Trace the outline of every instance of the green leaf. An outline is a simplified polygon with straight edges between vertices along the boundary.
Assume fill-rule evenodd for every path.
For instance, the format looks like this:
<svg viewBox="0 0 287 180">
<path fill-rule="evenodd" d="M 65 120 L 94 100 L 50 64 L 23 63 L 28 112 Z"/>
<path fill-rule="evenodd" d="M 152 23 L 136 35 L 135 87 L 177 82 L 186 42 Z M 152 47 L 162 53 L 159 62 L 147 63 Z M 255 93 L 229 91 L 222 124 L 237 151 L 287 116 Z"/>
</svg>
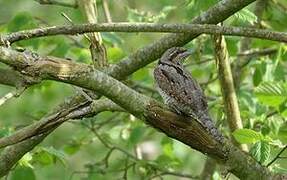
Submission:
<svg viewBox="0 0 287 180">
<path fill-rule="evenodd" d="M 101 34 L 105 44 L 108 44 L 112 46 L 117 45 L 121 45 L 124 41 L 120 36 L 113 32 L 102 32 Z"/>
<path fill-rule="evenodd" d="M 109 61 L 113 62 L 117 62 L 117 60 L 119 60 L 125 56 L 125 54 L 121 48 L 116 47 L 112 47 L 107 49 L 107 53 Z"/>
<path fill-rule="evenodd" d="M 12 130 L 7 127 L 1 127 L 0 130 L 0 137 L 8 136 L 11 132 L 11 131 Z"/>
<path fill-rule="evenodd" d="M 19 12 L 8 24 L 7 29 L 9 32 L 13 32 L 17 31 L 30 29 L 35 28 L 37 27 L 37 23 L 35 22 L 33 17 L 27 12 Z M 39 47 L 40 43 L 40 40 L 38 39 L 33 39 L 25 41 L 17 42 L 18 45 L 23 46 L 32 46 L 35 50 Z"/>
<path fill-rule="evenodd" d="M 65 145 L 63 149 L 66 154 L 72 155 L 76 153 L 80 150 L 81 146 L 81 144 L 76 142 L 72 142 L 72 143 Z"/>
<path fill-rule="evenodd" d="M 265 82 L 261 84 L 255 89 L 255 94 L 258 99 L 262 104 L 274 107 L 277 107 L 286 100 L 287 100 L 287 86 L 285 83 L 273 82 Z"/>
<path fill-rule="evenodd" d="M 243 22 L 248 22 L 252 24 L 252 23 L 256 22 L 257 18 L 256 15 L 247 9 L 242 9 L 242 10 L 234 14 L 235 17 L 239 20 Z"/>
<path fill-rule="evenodd" d="M 173 145 L 173 141 L 169 138 L 168 137 L 164 137 L 161 142 L 162 147 L 164 155 L 169 156 L 171 158 L 175 158 Z"/>
<path fill-rule="evenodd" d="M 261 140 L 263 138 L 261 134 L 262 133 L 259 133 L 253 130 L 249 129 L 238 129 L 236 130 L 232 133 L 232 134 L 236 140 L 237 141 L 242 144 L 245 144 L 254 143 Z"/>
<path fill-rule="evenodd" d="M 31 168 L 25 167 L 18 167 L 20 168 L 16 168 L 13 172 L 12 170 L 11 176 L 11 180 L 23 180 L 21 179 L 30 180 L 35 180 L 36 178 L 36 177 L 33 170 Z"/>
<path fill-rule="evenodd" d="M 70 47 L 70 45 L 66 42 L 64 38 L 58 38 L 58 39 L 55 43 L 58 45 L 50 52 L 50 56 L 51 55 L 58 57 L 65 57 L 65 56 L 68 51 Z"/>
<path fill-rule="evenodd" d="M 265 73 L 266 71 L 266 63 L 264 62 L 258 62 L 260 63 L 256 63 L 255 66 L 255 70 L 253 76 L 253 82 L 254 86 L 258 86 L 262 81 Z"/>
<path fill-rule="evenodd" d="M 50 165 L 54 163 L 53 156 L 50 154 L 44 151 L 40 151 L 40 152 L 35 153 L 33 157 L 34 161 L 38 163 L 39 163 L 44 166 L 46 165 Z"/>
<path fill-rule="evenodd" d="M 270 154 L 270 146 L 267 142 L 263 141 L 260 141 L 256 143 L 252 147 L 250 151 L 251 155 L 259 162 L 262 163 L 266 162 L 267 159 L 268 161 Z"/>
<path fill-rule="evenodd" d="M 279 128 L 278 133 L 278 137 L 282 142 L 286 144 L 287 142 L 287 124 L 286 123 L 284 124 Z"/>
<path fill-rule="evenodd" d="M 49 148 L 44 147 L 40 147 L 42 148 L 39 148 L 37 154 L 36 152 L 35 157 L 36 161 L 37 161 L 44 165 L 49 165 L 55 163 L 57 161 L 61 162 L 65 167 L 66 165 L 66 156 L 63 152 L 52 147 L 47 147 Z"/>
<path fill-rule="evenodd" d="M 181 164 L 181 163 L 179 159 L 175 157 L 176 158 L 172 158 L 166 155 L 160 155 L 156 160 L 155 162 L 158 163 L 156 164 L 163 168 L 176 168 L 180 166 Z"/>
<path fill-rule="evenodd" d="M 73 47 L 75 48 L 70 48 L 69 52 L 68 52 L 67 56 L 73 59 L 77 60 L 77 62 L 90 63 L 92 63 L 91 58 L 90 52 L 88 49 L 78 48 Z"/>
<path fill-rule="evenodd" d="M 29 12 L 21 12 L 14 16 L 13 18 L 8 24 L 7 29 L 9 32 L 13 32 L 21 30 L 29 29 L 34 28 L 37 26 L 35 22 L 34 21 L 33 17 L 31 16 Z"/>
<path fill-rule="evenodd" d="M 287 173 L 287 169 L 283 167 L 277 166 L 276 165 L 272 167 L 272 171 L 279 174 L 286 174 Z"/>
<path fill-rule="evenodd" d="M 132 9 L 128 7 L 127 8 L 128 16 L 127 18 L 129 22 L 152 22 L 154 23 L 159 22 L 165 19 L 166 19 L 167 15 L 173 10 L 176 9 L 176 6 L 165 6 L 164 8 L 155 15 L 148 11 L 140 11 L 136 9 Z"/>
<path fill-rule="evenodd" d="M 136 145 L 138 143 L 142 140 L 144 136 L 145 128 L 141 127 L 135 127 L 132 131 L 129 138 L 129 143 L 133 144 L 131 145 Z"/>
<path fill-rule="evenodd" d="M 32 164 L 30 163 L 32 159 L 32 157 L 31 153 L 27 152 L 29 153 L 27 153 L 20 159 L 18 163 L 19 163 L 19 165 L 27 167 L 33 168 Z"/>
</svg>

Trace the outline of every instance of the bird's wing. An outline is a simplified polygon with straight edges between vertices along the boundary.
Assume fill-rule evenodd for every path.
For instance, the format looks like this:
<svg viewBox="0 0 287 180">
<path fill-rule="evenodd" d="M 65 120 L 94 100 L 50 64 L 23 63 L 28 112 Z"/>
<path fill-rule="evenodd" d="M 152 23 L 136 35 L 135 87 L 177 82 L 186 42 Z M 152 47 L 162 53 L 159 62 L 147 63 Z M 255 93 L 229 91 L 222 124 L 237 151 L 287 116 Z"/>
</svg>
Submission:
<svg viewBox="0 0 287 180">
<path fill-rule="evenodd" d="M 199 85 L 191 76 L 186 70 L 181 67 L 177 66 L 173 66 L 161 64 L 154 70 L 154 76 L 158 86 L 166 95 L 174 99 L 177 107 L 183 113 L 189 115 L 194 114 L 199 115 L 199 112 L 206 111 L 207 109 L 207 105 L 205 97 Z"/>
</svg>

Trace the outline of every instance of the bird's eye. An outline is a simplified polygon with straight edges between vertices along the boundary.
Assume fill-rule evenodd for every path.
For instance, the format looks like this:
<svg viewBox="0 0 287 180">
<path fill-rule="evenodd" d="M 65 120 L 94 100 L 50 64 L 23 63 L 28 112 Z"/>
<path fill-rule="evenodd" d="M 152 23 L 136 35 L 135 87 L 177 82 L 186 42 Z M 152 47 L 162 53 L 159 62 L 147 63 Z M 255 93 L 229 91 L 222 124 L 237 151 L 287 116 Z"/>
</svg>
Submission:
<svg viewBox="0 0 287 180">
<path fill-rule="evenodd" d="M 179 53 L 177 51 L 173 51 L 170 55 L 170 59 L 174 59 L 177 55 Z"/>
</svg>

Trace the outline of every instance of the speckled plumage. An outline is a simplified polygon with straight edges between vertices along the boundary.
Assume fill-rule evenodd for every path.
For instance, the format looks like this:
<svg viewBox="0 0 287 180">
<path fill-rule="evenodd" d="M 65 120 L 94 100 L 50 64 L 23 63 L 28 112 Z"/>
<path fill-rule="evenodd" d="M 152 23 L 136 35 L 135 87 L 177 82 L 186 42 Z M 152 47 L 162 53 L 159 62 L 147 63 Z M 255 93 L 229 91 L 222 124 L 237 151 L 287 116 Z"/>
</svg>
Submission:
<svg viewBox="0 0 287 180">
<path fill-rule="evenodd" d="M 203 127 L 207 129 L 210 134 L 214 136 L 218 140 L 222 140 L 222 137 L 214 125 L 213 121 L 211 119 L 208 114 L 208 108 L 206 98 L 200 86 L 187 70 L 183 67 L 182 63 L 185 59 L 190 53 L 184 48 L 180 47 L 174 47 L 167 50 L 162 56 L 159 61 L 157 66 L 154 70 L 154 76 L 157 86 L 158 90 L 164 101 L 169 107 L 177 113 L 184 115 L 191 116 L 196 119 L 201 123 Z"/>
</svg>

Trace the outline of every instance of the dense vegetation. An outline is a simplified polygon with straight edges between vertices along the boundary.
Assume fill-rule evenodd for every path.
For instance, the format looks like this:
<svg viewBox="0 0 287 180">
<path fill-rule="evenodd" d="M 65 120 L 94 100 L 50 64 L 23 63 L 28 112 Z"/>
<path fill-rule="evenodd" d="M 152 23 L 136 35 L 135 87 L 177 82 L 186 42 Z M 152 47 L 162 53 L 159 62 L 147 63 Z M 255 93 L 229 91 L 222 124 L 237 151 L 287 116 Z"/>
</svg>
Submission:
<svg viewBox="0 0 287 180">
<path fill-rule="evenodd" d="M 287 17 L 287 2 L 283 0 L 226 0 L 222 1 L 214 0 L 203 1 L 197 0 L 113 0 L 21 0 L 0 1 L 0 153 L 0 175 L 13 179 L 173 179 L 184 178 L 218 179 L 231 178 L 251 179 L 255 177 L 284 179 L 283 174 L 287 174 L 287 124 L 287 85 L 286 81 L 287 41 L 286 27 Z M 185 65 L 202 87 L 208 99 L 209 111 L 212 118 L 227 139 L 225 144 L 219 145 L 195 123 L 180 124 L 184 119 L 176 115 L 163 106 L 161 98 L 154 85 L 153 71 L 158 59 L 165 50 L 174 46 L 183 46 L 194 51 Z M 108 30 L 96 27 L 72 26 L 87 23 L 103 23 L 130 22 L 117 30 L 116 24 Z M 161 24 L 167 23 L 175 26 L 169 30 L 160 27 L 156 30 L 144 30 L 149 24 L 132 24 L 137 22 Z M 220 24 L 225 30 L 215 26 L 189 26 L 185 24 L 179 29 L 180 23 Z M 19 31 L 41 28 L 34 32 Z M 101 33 L 83 33 L 97 30 Z M 143 26 L 136 30 L 131 28 Z M 199 134 L 203 137 L 192 137 Z M 239 149 L 248 152 L 243 154 Z M 198 143 L 197 140 L 207 140 Z M 167 35 L 167 31 L 174 34 Z"/>
</svg>

